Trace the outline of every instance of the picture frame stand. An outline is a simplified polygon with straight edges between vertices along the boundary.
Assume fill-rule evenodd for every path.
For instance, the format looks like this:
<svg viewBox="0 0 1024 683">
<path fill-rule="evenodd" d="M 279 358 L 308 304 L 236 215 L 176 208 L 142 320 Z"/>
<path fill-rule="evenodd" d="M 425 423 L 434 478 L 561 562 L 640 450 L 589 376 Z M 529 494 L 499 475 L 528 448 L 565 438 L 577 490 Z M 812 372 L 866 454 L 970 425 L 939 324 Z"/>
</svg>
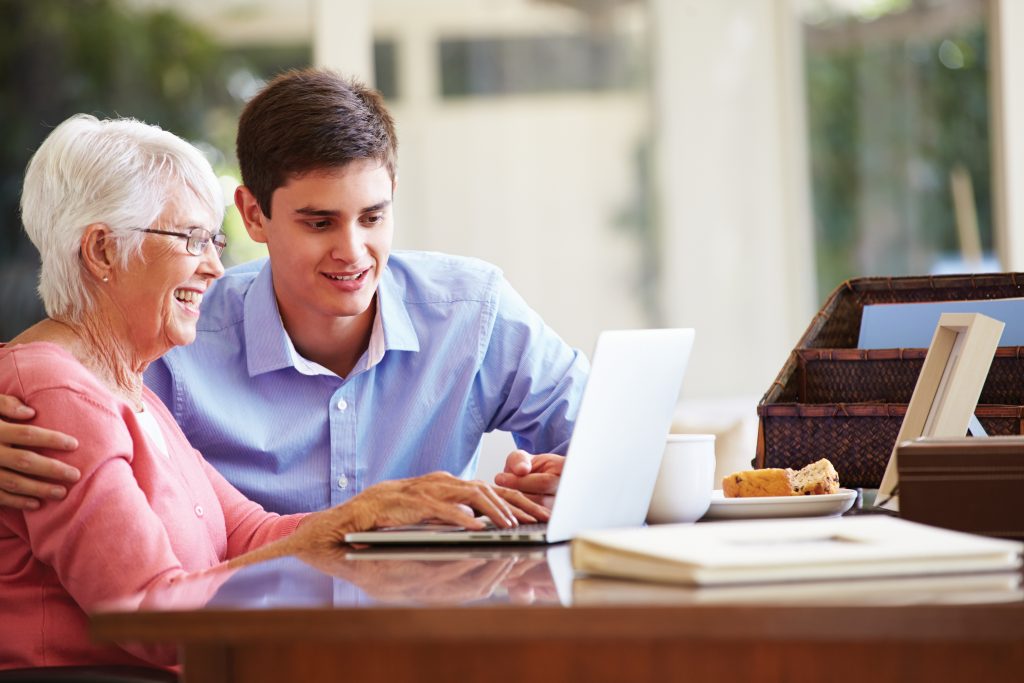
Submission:
<svg viewBox="0 0 1024 683">
<path fill-rule="evenodd" d="M 901 443 L 922 437 L 962 437 L 966 435 L 1004 328 L 1004 323 L 981 314 L 947 313 L 940 317 L 877 494 L 874 506 L 898 512 L 897 448 Z"/>
</svg>

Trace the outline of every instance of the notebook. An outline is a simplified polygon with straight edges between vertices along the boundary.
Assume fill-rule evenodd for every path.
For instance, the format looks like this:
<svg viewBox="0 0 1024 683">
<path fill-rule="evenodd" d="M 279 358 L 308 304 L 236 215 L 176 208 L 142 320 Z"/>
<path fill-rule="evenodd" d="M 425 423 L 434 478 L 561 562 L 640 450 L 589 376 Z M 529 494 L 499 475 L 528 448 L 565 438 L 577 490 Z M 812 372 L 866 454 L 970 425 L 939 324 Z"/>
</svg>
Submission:
<svg viewBox="0 0 1024 683">
<path fill-rule="evenodd" d="M 1023 545 L 1018 542 L 989 538 L 937 528 L 883 515 L 863 515 L 851 517 L 735 521 L 690 525 L 662 525 L 641 529 L 601 531 L 583 534 L 573 540 L 572 557 L 576 571 L 594 575 L 706 586 L 932 575 L 983 572 L 1021 572 Z"/>
<path fill-rule="evenodd" d="M 603 331 L 596 345 L 590 375 L 585 388 L 557 494 L 548 524 L 506 529 L 495 528 L 475 530 L 439 525 L 420 525 L 346 534 L 346 542 L 364 544 L 404 543 L 423 544 L 446 543 L 558 543 L 584 531 L 643 525 L 647 512 L 695 334 L 693 329 Z"/>
</svg>

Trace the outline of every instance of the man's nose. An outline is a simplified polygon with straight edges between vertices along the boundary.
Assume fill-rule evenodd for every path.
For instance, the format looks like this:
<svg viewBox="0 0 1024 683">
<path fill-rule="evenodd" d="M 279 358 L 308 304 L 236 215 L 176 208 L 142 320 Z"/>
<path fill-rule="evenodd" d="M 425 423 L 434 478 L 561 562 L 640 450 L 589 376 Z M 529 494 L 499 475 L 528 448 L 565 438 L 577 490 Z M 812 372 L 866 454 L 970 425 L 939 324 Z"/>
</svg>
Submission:
<svg viewBox="0 0 1024 683">
<path fill-rule="evenodd" d="M 340 232 L 332 250 L 332 257 L 338 260 L 348 262 L 354 262 L 359 260 L 365 251 L 365 244 L 360 231 L 352 227 L 347 227 Z"/>
</svg>

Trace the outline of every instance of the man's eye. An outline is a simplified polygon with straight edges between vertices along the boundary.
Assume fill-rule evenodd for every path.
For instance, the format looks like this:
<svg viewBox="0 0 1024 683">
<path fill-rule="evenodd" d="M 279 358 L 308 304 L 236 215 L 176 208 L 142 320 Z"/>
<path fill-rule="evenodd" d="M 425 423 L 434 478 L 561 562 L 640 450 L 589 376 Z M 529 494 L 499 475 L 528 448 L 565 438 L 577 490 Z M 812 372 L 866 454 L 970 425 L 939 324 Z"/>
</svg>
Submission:
<svg viewBox="0 0 1024 683">
<path fill-rule="evenodd" d="M 314 229 L 319 230 L 323 230 L 330 226 L 330 221 L 326 220 L 319 220 L 317 221 L 310 221 L 306 222 L 306 225 Z"/>
<path fill-rule="evenodd" d="M 384 217 L 382 213 L 376 213 L 363 216 L 363 223 L 367 225 L 375 225 L 383 221 Z"/>
</svg>

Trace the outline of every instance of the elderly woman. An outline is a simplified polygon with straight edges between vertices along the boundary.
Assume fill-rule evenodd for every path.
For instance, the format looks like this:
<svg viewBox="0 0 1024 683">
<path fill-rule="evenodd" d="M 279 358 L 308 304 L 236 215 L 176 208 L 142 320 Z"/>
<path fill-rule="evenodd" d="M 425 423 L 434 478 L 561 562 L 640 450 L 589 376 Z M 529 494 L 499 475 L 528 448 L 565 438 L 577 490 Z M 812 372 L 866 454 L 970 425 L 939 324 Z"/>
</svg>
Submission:
<svg viewBox="0 0 1024 683">
<path fill-rule="evenodd" d="M 167 410 L 142 382 L 144 368 L 168 349 L 194 340 L 204 290 L 224 272 L 218 257 L 226 242 L 219 230 L 224 205 L 218 181 L 198 150 L 166 131 L 132 120 L 102 121 L 80 114 L 58 126 L 35 154 L 26 173 L 22 201 L 23 223 L 42 260 L 39 290 L 49 317 L 0 348 L 0 393 L 14 395 L 39 409 L 35 423 L 73 434 L 81 446 L 65 459 L 83 474 L 64 500 L 29 510 L 0 509 L 0 588 L 4 606 L 0 629 L 0 669 L 39 666 L 146 663 L 127 650 L 90 643 L 85 612 L 105 600 L 145 590 L 230 561 L 241 564 L 253 558 L 252 550 L 283 539 L 289 551 L 335 542 L 348 531 L 434 518 L 474 527 L 481 526 L 462 505 L 477 509 L 503 527 L 546 514 L 519 493 L 438 474 L 374 486 L 339 507 L 315 514 L 282 516 L 267 512 L 238 492 L 193 450 Z"/>
</svg>

